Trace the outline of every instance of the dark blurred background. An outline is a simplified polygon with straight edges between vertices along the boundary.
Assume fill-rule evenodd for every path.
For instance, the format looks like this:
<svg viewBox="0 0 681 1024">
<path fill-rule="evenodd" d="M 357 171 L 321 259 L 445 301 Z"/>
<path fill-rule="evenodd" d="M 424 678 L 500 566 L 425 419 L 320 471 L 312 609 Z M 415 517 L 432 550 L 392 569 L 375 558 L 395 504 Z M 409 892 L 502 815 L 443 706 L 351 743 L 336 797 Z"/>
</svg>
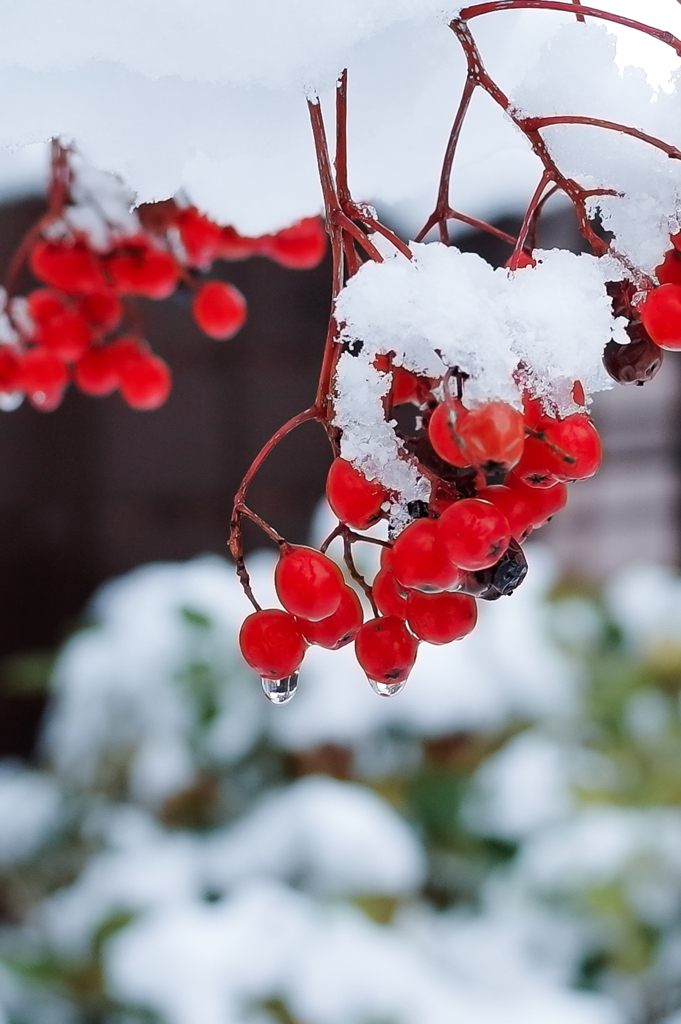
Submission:
<svg viewBox="0 0 681 1024">
<path fill-rule="evenodd" d="M 235 339 L 224 343 L 208 340 L 194 325 L 188 306 L 177 300 L 144 304 L 148 341 L 172 367 L 174 383 L 168 404 L 154 413 L 131 412 L 117 395 L 93 400 L 70 388 L 60 409 L 45 415 L 26 404 L 0 418 L 0 755 L 30 755 L 44 706 L 43 687 L 53 650 L 81 620 L 86 602 L 101 582 L 149 561 L 185 559 L 207 551 L 225 554 L 231 503 L 241 478 L 262 444 L 288 418 L 311 404 L 315 392 L 330 302 L 330 261 L 310 272 L 288 271 L 261 257 L 241 263 L 217 265 L 214 273 L 238 285 L 249 303 L 249 323 Z M 596 479 L 573 487 L 568 509 L 543 532 L 568 575 L 599 579 L 618 566 L 633 561 L 678 562 L 678 365 L 669 357 L 657 379 L 645 388 L 618 388 L 597 398 L 594 415 L 603 435 L 607 461 Z M 291 541 L 305 541 L 317 500 L 322 496 L 330 452 L 321 429 L 308 423 L 284 441 L 251 487 L 251 505 Z M 30 199 L 0 208 L 0 266 L 4 268 L 25 231 L 43 211 L 42 200 Z M 581 241 L 569 213 L 558 212 L 543 219 L 538 245 L 580 249 Z M 472 233 L 456 238 L 456 243 L 500 266 L 508 256 L 507 245 L 486 235 Z M 498 225 L 513 233 L 520 224 L 510 217 Z M 246 546 L 262 543 L 262 537 L 249 532 Z"/>
</svg>

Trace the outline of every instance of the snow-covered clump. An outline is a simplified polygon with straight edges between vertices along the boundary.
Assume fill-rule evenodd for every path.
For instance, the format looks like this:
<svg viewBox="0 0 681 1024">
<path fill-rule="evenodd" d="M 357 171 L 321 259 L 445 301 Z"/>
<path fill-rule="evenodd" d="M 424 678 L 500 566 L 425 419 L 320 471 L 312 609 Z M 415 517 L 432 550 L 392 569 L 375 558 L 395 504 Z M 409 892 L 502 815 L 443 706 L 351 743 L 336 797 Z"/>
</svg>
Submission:
<svg viewBox="0 0 681 1024">
<path fill-rule="evenodd" d="M 405 457 L 393 423 L 386 422 L 382 400 L 390 388 L 391 375 L 376 368 L 375 361 L 378 355 L 393 353 L 393 363 L 425 377 L 440 379 L 452 367 L 466 374 L 465 395 L 467 404 L 501 399 L 521 408 L 523 387 L 565 416 L 578 410 L 571 392 L 575 381 L 580 381 L 588 395 L 614 386 L 602 364 L 603 345 L 611 339 L 626 344 L 625 320 L 614 319 L 605 282 L 620 279 L 622 270 L 613 259 L 574 254 L 560 250 L 535 253 L 537 265 L 512 272 L 493 268 L 481 257 L 436 243 L 413 246 L 413 260 L 397 254 L 381 263 L 366 263 L 347 284 L 336 303 L 336 315 L 346 349 L 339 361 L 336 380 L 335 422 L 342 430 L 341 452 L 370 478 L 399 493 L 403 503 L 428 499 L 430 486 Z"/>
</svg>

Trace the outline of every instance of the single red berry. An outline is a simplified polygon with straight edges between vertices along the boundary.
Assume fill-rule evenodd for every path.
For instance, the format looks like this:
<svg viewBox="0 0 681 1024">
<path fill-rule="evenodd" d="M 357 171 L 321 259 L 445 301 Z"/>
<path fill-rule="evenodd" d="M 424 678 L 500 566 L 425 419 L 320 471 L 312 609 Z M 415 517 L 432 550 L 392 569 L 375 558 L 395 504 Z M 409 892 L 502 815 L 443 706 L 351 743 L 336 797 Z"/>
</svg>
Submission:
<svg viewBox="0 0 681 1024">
<path fill-rule="evenodd" d="M 105 291 L 107 286 L 99 259 L 84 243 L 40 239 L 35 243 L 29 259 L 30 267 L 36 277 L 55 288 L 68 293 L 84 294 Z"/>
<path fill-rule="evenodd" d="M 260 239 L 241 235 L 232 226 L 222 227 L 221 233 L 218 257 L 225 260 L 236 261 L 246 259 L 260 252 Z"/>
<path fill-rule="evenodd" d="M 119 369 L 120 389 L 123 398 L 130 407 L 137 410 L 155 410 L 165 403 L 171 390 L 172 382 L 170 369 L 163 359 L 150 353 L 144 353 L 136 359 L 131 359 Z"/>
<path fill-rule="evenodd" d="M 179 279 L 179 269 L 175 258 L 167 251 L 150 246 L 145 240 L 139 243 L 130 243 L 117 249 L 106 258 L 106 269 L 114 288 L 121 294 L 141 295 L 153 299 L 160 300 L 169 297 L 176 289 Z"/>
<path fill-rule="evenodd" d="M 407 611 L 407 591 L 400 587 L 391 570 L 383 568 L 375 576 L 372 586 L 373 599 L 381 614 L 387 616 L 397 616 L 405 619 Z"/>
<path fill-rule="evenodd" d="M 440 532 L 440 520 L 423 518 L 413 522 L 399 535 L 392 548 L 391 564 L 393 573 L 397 581 L 406 589 L 417 589 L 426 592 L 436 592 L 456 587 L 460 580 L 461 574 L 450 558 L 442 543 Z"/>
<path fill-rule="evenodd" d="M 666 255 L 662 263 L 654 270 L 660 284 L 676 284 L 681 285 L 681 254 L 675 249 L 671 249 Z"/>
<path fill-rule="evenodd" d="M 69 378 L 68 371 L 62 360 L 51 352 L 37 348 L 25 352 L 21 358 L 17 378 L 18 387 L 25 392 L 34 405 L 44 411 L 50 411 L 58 406 Z"/>
<path fill-rule="evenodd" d="M 477 621 L 477 606 L 474 598 L 464 594 L 452 593 L 427 594 L 411 591 L 407 601 L 407 622 L 412 632 L 422 640 L 432 644 L 442 645 L 466 636 L 474 629 Z"/>
<path fill-rule="evenodd" d="M 606 345 L 603 355 L 603 363 L 609 375 L 620 384 L 634 384 L 640 386 L 655 377 L 661 366 L 664 356 L 664 351 L 650 339 L 642 324 L 636 322 L 628 326 L 628 332 L 632 340 L 627 344 L 621 344 L 611 341 Z"/>
<path fill-rule="evenodd" d="M 477 495 L 479 499 L 491 502 L 502 514 L 507 520 L 512 537 L 521 540 L 525 538 L 531 530 L 533 517 L 530 505 L 521 492 L 505 485 L 494 485 L 480 490 Z"/>
<path fill-rule="evenodd" d="M 573 400 L 576 405 L 584 407 L 586 406 L 586 397 L 584 387 L 581 381 L 576 380 L 573 385 L 571 391 Z"/>
<path fill-rule="evenodd" d="M 431 417 L 428 426 L 428 433 L 431 444 L 437 454 L 445 461 L 452 465 L 462 468 L 471 465 L 468 456 L 464 453 L 462 444 L 459 437 L 458 430 L 466 414 L 464 407 L 458 401 L 452 400 L 438 404 Z"/>
<path fill-rule="evenodd" d="M 602 446 L 600 437 L 589 416 L 584 413 L 575 413 L 561 420 L 550 420 L 544 427 L 543 433 L 547 443 L 553 445 L 554 475 L 565 480 L 582 480 L 593 476 L 600 467 L 602 460 Z"/>
<path fill-rule="evenodd" d="M 536 529 L 542 526 L 566 505 L 568 497 L 568 489 L 565 483 L 557 482 L 551 487 L 537 487 L 529 486 L 515 475 L 515 471 L 507 477 L 506 486 L 519 494 L 527 505 L 531 515 L 531 526 Z"/>
<path fill-rule="evenodd" d="M 508 547 L 511 536 L 508 522 L 500 511 L 489 502 L 476 499 L 464 499 L 454 503 L 441 517 L 439 521 L 441 542 L 450 560 L 462 569 L 469 571 L 481 570 L 493 565 L 499 560 Z"/>
<path fill-rule="evenodd" d="M 21 388 L 18 382 L 20 367 L 20 359 L 17 352 L 7 345 L 0 345 L 0 392 L 5 393 L 9 393 Z"/>
<path fill-rule="evenodd" d="M 283 679 L 293 674 L 301 665 L 306 649 L 306 644 L 295 618 L 287 612 L 277 609 L 267 609 L 252 613 L 243 622 L 239 636 L 239 643 L 242 654 L 247 663 L 262 677 L 270 679 Z"/>
<path fill-rule="evenodd" d="M 523 454 L 513 471 L 516 476 L 530 486 L 541 488 L 553 487 L 557 478 L 555 474 L 556 465 L 553 451 L 544 440 L 530 436 L 526 438 Z"/>
<path fill-rule="evenodd" d="M 671 284 L 662 285 L 651 290 L 640 307 L 641 320 L 651 340 L 664 349 L 675 350 L 681 348 L 681 284 Z"/>
<path fill-rule="evenodd" d="M 241 292 L 229 283 L 214 280 L 207 282 L 199 288 L 195 296 L 192 307 L 192 313 L 197 324 L 206 335 L 217 340 L 225 340 L 235 335 L 245 323 L 247 316 L 246 302 Z"/>
<path fill-rule="evenodd" d="M 36 288 L 27 297 L 27 311 L 38 329 L 55 317 L 69 311 L 70 307 L 69 303 L 63 295 L 51 289 L 45 288 Z"/>
<path fill-rule="evenodd" d="M 392 382 L 387 402 L 390 407 L 408 403 L 421 405 L 428 401 L 433 382 L 428 379 L 419 376 L 399 366 L 394 366 L 392 370 Z"/>
<path fill-rule="evenodd" d="M 130 362 L 135 362 L 142 356 L 149 354 L 150 350 L 148 345 L 141 337 L 134 335 L 123 335 L 110 344 L 106 348 L 112 367 L 120 375 Z"/>
<path fill-rule="evenodd" d="M 401 618 L 394 616 L 372 618 L 360 628 L 355 641 L 355 651 L 358 662 L 370 680 L 385 684 L 393 684 L 404 682 L 408 677 L 415 662 L 418 649 L 418 641 L 409 631 Z"/>
<path fill-rule="evenodd" d="M 119 386 L 120 377 L 115 354 L 111 355 L 113 346 L 97 345 L 89 349 L 75 365 L 74 370 L 74 380 L 79 389 L 86 394 L 100 397 L 110 394 Z"/>
<path fill-rule="evenodd" d="M 306 640 L 310 643 L 331 650 L 337 650 L 345 646 L 353 640 L 362 624 L 364 616 L 362 606 L 358 596 L 351 587 L 347 586 L 342 591 L 340 602 L 335 612 L 328 617 L 315 621 L 298 619 L 298 625 Z"/>
<path fill-rule="evenodd" d="M 283 551 L 276 566 L 274 578 L 276 592 L 284 607 L 292 614 L 304 619 L 315 621 L 328 617 L 336 611 L 340 603 L 345 583 L 340 569 L 329 557 L 310 547 L 288 545 Z"/>
<path fill-rule="evenodd" d="M 326 494 L 330 507 L 339 520 L 352 528 L 362 530 L 367 529 L 382 516 L 382 505 L 387 499 L 388 493 L 378 482 L 369 480 L 347 460 L 338 457 L 332 464 L 327 475 Z"/>
<path fill-rule="evenodd" d="M 461 417 L 457 428 L 459 440 L 468 463 L 480 468 L 487 474 L 504 473 L 517 463 L 522 456 L 525 440 L 525 424 L 522 414 L 504 401 L 490 401 Z"/>
<path fill-rule="evenodd" d="M 189 266 L 207 267 L 217 258 L 220 252 L 222 237 L 222 231 L 221 227 L 202 214 L 194 207 L 188 207 L 180 212 L 177 218 L 177 223 Z"/>
<path fill-rule="evenodd" d="M 102 292 L 85 296 L 78 301 L 77 310 L 87 321 L 91 329 L 99 335 L 106 334 L 115 329 L 121 320 L 123 309 L 121 301 L 116 294 Z"/>
<path fill-rule="evenodd" d="M 522 396 L 523 406 L 523 415 L 525 426 L 531 429 L 537 429 L 538 425 L 545 415 L 543 405 L 540 399 L 533 397 L 528 391 L 524 391 Z"/>
<path fill-rule="evenodd" d="M 66 362 L 72 362 L 80 358 L 88 349 L 91 339 L 91 333 L 87 321 L 78 313 L 74 311 L 68 311 L 53 316 L 38 329 L 36 340 L 41 347 L 53 353 Z"/>
<path fill-rule="evenodd" d="M 298 223 L 280 231 L 272 236 L 264 236 L 261 240 L 261 251 L 281 265 L 290 269 L 310 269 L 316 267 L 324 257 L 327 246 L 326 237 L 321 220 L 317 217 L 303 219 Z"/>
</svg>

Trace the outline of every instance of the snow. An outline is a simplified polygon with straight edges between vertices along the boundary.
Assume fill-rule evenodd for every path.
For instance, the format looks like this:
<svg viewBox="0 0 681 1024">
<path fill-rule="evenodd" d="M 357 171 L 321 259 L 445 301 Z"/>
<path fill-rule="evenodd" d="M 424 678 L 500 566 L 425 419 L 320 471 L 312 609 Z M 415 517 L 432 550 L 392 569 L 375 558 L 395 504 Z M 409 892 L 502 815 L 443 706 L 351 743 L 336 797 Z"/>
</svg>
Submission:
<svg viewBox="0 0 681 1024">
<path fill-rule="evenodd" d="M 442 155 L 465 72 L 463 57 L 446 21 L 458 7 L 438 0 L 357 0 L 341 5 L 317 4 L 313 0 L 261 1 L 247 6 L 206 0 L 188 7 L 186 0 L 127 2 L 113 9 L 76 0 L 55 7 L 44 0 L 29 0 L 19 8 L 5 1 L 1 7 L 0 82 L 12 101 L 3 112 L 0 149 L 12 150 L 57 136 L 74 139 L 95 167 L 121 174 L 142 201 L 185 191 L 202 209 L 250 234 L 270 231 L 320 210 L 320 196 L 305 104 L 306 94 L 317 89 L 332 122 L 332 87 L 342 67 L 349 67 L 351 177 L 357 196 L 391 211 L 412 234 L 432 209 Z M 674 135 L 674 108 L 662 102 L 669 93 L 650 90 L 660 83 L 668 90 L 676 59 L 671 49 L 612 26 L 576 25 L 569 15 L 524 11 L 484 17 L 472 22 L 488 65 L 519 107 L 560 107 L 586 111 L 595 95 L 611 98 L 618 91 L 630 117 L 642 113 Z M 474 98 L 453 177 L 454 205 L 474 215 L 492 217 L 523 206 L 539 175 L 539 165 L 524 141 L 487 97 Z M 680 27 L 674 0 L 650 0 L 644 15 L 665 27 Z M 573 68 L 574 48 L 595 58 L 579 60 L 580 75 L 566 74 L 555 92 L 556 67 Z M 653 200 L 671 197 L 660 174 L 648 164 Z M 635 0 L 613 0 L 604 7 L 641 15 Z M 620 76 L 624 63 L 644 64 L 652 87 L 643 74 Z M 635 215 L 642 195 L 636 194 L 624 205 Z M 612 137 L 600 148 L 612 154 Z M 616 227 L 624 232 L 627 218 L 621 216 Z"/>
<path fill-rule="evenodd" d="M 503 989 L 482 992 L 439 961 L 424 956 L 409 938 L 392 929 L 374 924 L 349 906 L 313 904 L 306 895 L 263 881 L 240 888 L 227 900 L 211 906 L 192 904 L 162 910 L 129 927 L 111 942 L 107 963 L 112 994 L 154 1007 L 171 1024 L 242 1024 L 249 1008 L 270 997 L 283 998 L 293 1017 L 322 1024 L 361 1024 L 367 1020 L 394 1020 L 406 1024 L 437 1024 L 459 1020 L 468 1024 L 487 1024 L 502 1017 L 513 1024 L 541 1024 L 548 1019 L 565 1024 L 613 1024 L 617 1019 L 607 999 L 535 985 L 529 992 Z"/>
<path fill-rule="evenodd" d="M 4 867 L 20 862 L 31 856 L 48 840 L 59 825 L 62 813 L 61 798 L 58 788 L 53 778 L 41 772 L 23 769 L 18 763 L 4 761 L 0 763 L 0 865 Z"/>
<path fill-rule="evenodd" d="M 373 792 L 356 784 L 340 782 L 320 776 L 310 776 L 266 797 L 233 826 L 213 834 L 208 842 L 209 876 L 213 886 L 222 889 L 244 879 L 264 875 L 303 884 L 307 891 L 329 895 L 388 894 L 398 895 L 415 891 L 423 881 L 425 873 L 424 853 L 415 835 L 398 815 Z"/>
</svg>

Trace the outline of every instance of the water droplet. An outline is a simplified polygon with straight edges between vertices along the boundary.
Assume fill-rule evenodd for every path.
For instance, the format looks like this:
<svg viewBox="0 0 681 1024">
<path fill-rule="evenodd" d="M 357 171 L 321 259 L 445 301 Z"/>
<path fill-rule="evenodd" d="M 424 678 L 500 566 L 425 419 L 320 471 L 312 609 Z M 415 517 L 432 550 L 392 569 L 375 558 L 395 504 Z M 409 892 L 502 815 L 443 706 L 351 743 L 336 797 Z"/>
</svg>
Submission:
<svg viewBox="0 0 681 1024">
<path fill-rule="evenodd" d="M 386 697 L 391 697 L 402 691 L 406 684 L 406 680 L 394 682 L 377 681 L 367 677 L 371 687 L 378 695 Z"/>
<path fill-rule="evenodd" d="M 296 672 L 289 676 L 281 679 L 271 679 L 264 677 L 261 678 L 262 687 L 266 697 L 271 703 L 279 705 L 284 704 L 291 700 L 295 693 L 298 685 L 299 673 Z"/>
</svg>

